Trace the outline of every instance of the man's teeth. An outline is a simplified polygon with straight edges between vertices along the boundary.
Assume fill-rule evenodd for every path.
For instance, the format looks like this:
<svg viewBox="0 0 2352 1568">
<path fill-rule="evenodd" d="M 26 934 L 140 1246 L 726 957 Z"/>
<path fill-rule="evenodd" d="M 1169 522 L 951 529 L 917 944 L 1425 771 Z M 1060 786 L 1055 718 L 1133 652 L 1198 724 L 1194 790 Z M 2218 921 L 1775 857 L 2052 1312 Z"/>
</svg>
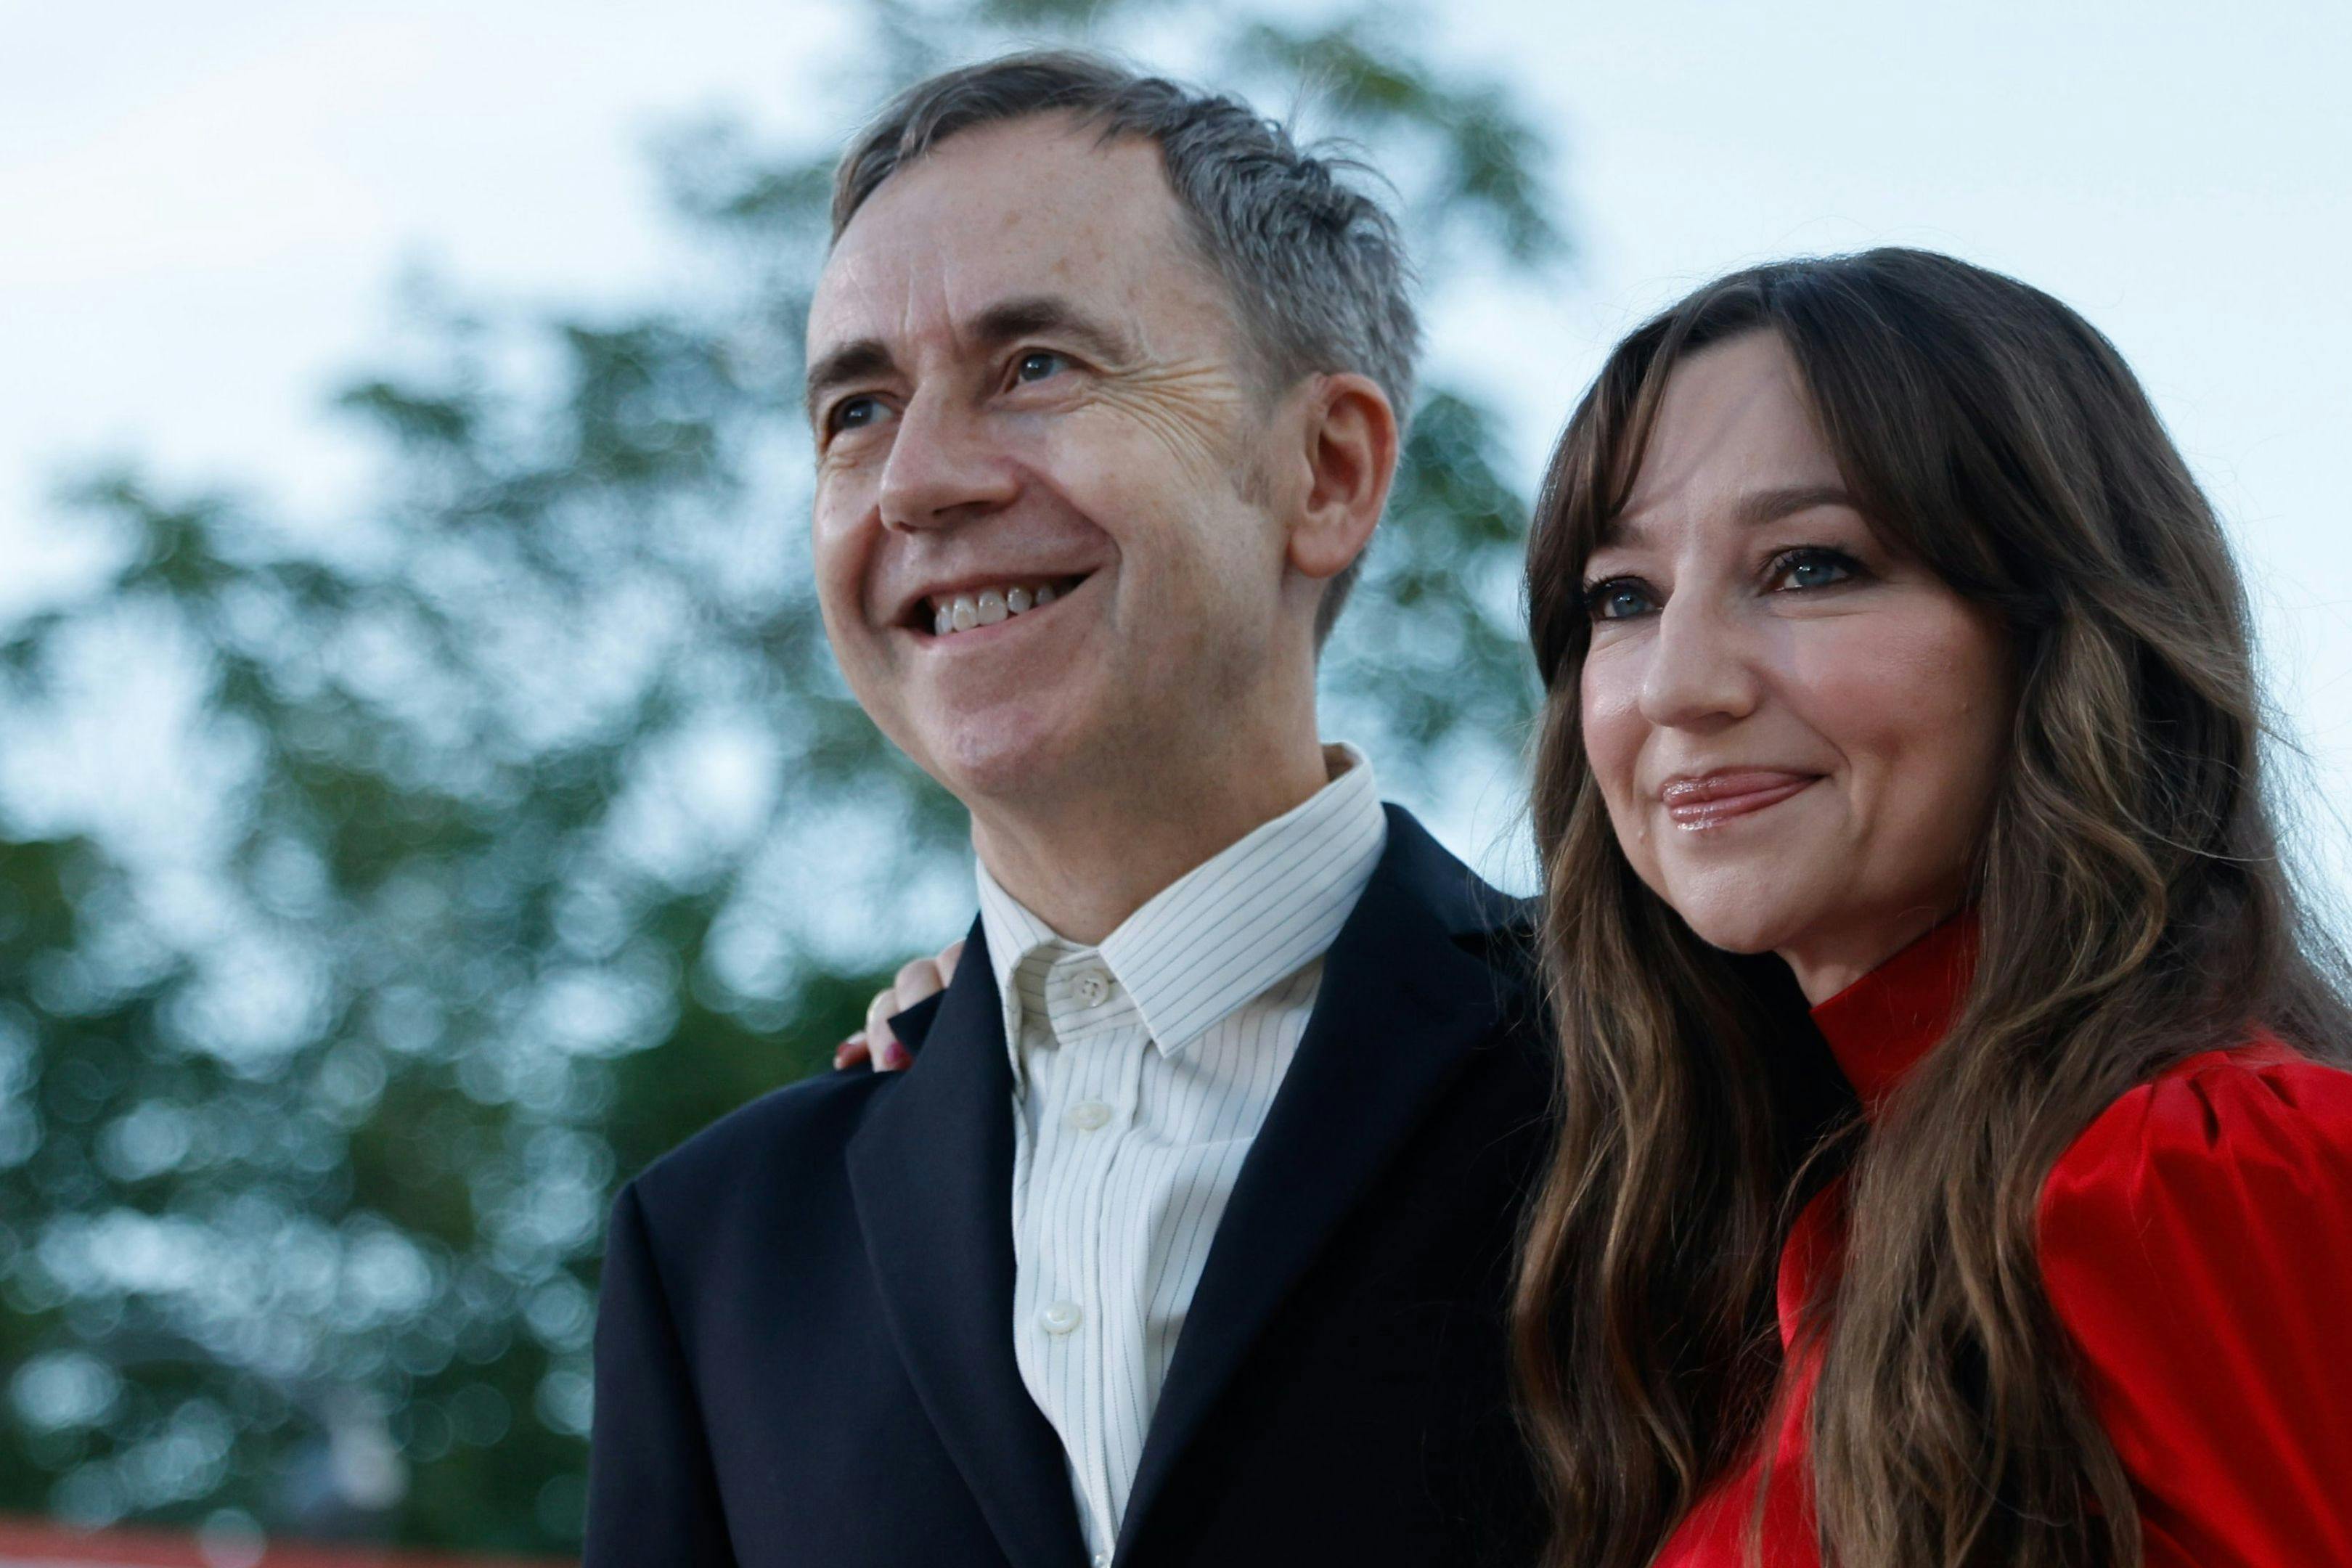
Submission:
<svg viewBox="0 0 2352 1568">
<path fill-rule="evenodd" d="M 1050 583 L 1033 589 L 1024 586 L 984 590 L 973 595 L 958 595 L 943 602 L 934 600 L 934 627 L 936 635 L 944 636 L 982 626 L 992 626 L 1051 603 L 1058 595 Z"/>
</svg>

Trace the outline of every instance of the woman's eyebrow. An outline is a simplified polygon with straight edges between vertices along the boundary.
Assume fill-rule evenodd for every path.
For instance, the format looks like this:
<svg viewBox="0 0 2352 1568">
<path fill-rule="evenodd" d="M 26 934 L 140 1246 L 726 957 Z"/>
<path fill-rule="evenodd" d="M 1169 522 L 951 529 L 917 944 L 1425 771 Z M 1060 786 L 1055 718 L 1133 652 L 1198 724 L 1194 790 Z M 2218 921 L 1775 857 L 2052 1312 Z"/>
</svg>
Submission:
<svg viewBox="0 0 2352 1568">
<path fill-rule="evenodd" d="M 1760 526 L 1796 513 L 1823 507 L 1836 506 L 1859 510 L 1852 496 L 1839 485 L 1814 485 L 1773 488 L 1753 491 L 1742 497 L 1733 514 L 1741 525 L 1750 527 Z"/>
<path fill-rule="evenodd" d="M 1731 511 L 1736 523 L 1745 528 L 1763 526 L 1782 518 L 1816 508 L 1834 506 L 1861 510 L 1850 493 L 1837 484 L 1771 487 L 1747 493 L 1740 498 Z M 1618 546 L 1639 547 L 1646 542 L 1646 534 L 1639 515 L 1622 511 L 1608 518 L 1600 528 L 1594 542 L 1594 551 Z"/>
<path fill-rule="evenodd" d="M 1603 520 L 1594 538 L 1591 553 L 1613 547 L 1639 547 L 1647 542 L 1647 534 L 1637 515 L 1620 510 Z"/>
</svg>

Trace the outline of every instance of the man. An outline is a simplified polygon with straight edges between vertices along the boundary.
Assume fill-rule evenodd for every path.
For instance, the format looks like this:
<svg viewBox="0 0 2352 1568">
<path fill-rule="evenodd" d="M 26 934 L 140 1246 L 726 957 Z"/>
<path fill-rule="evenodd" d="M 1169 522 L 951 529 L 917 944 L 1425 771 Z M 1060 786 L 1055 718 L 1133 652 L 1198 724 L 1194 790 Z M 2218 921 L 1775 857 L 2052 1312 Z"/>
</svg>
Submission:
<svg viewBox="0 0 2352 1568">
<path fill-rule="evenodd" d="M 1077 55 L 1025 55 L 943 75 L 903 94 L 843 159 L 832 248 L 809 313 L 809 409 L 818 458 L 813 539 L 821 604 L 841 666 L 874 721 L 971 809 L 982 910 L 948 991 L 892 1024 L 916 1058 L 902 1074 L 840 1073 L 776 1093 L 719 1122 L 633 1181 L 614 1205 L 599 1324 L 589 1564 L 998 1565 L 1509 1563 L 1531 1557 L 1541 1515 L 1506 1394 L 1504 1313 L 1516 1214 L 1543 1146 L 1547 1068 L 1521 952 L 1521 915 L 1375 794 L 1370 761 L 1317 738 L 1315 658 L 1389 492 L 1416 338 L 1394 228 L 1378 207 L 1248 110 Z"/>
</svg>

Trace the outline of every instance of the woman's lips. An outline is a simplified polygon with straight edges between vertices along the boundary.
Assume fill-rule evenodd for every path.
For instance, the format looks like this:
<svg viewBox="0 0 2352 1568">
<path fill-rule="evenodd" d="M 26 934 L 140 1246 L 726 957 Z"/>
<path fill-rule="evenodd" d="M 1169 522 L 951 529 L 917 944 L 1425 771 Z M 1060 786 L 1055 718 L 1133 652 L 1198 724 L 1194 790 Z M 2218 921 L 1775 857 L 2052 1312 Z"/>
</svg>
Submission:
<svg viewBox="0 0 2352 1568">
<path fill-rule="evenodd" d="M 1801 792 L 1822 775 L 1749 768 L 1669 779 L 1659 794 L 1670 820 L 1685 830 L 1700 830 L 1768 808 Z"/>
</svg>

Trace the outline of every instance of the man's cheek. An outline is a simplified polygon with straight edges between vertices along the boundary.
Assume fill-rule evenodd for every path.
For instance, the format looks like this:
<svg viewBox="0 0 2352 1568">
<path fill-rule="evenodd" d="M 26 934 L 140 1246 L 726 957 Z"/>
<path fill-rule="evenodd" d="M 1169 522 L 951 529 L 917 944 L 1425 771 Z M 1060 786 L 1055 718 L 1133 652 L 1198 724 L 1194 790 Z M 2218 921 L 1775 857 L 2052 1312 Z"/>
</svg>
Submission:
<svg viewBox="0 0 2352 1568">
<path fill-rule="evenodd" d="M 875 540 L 856 522 L 819 514 L 812 533 L 812 565 L 819 606 L 829 631 L 836 639 L 854 634 L 869 624 L 878 626 L 887 614 L 870 601 L 875 565 Z"/>
<path fill-rule="evenodd" d="M 1145 397 L 1100 395 L 1059 416 L 1038 437 L 1036 466 L 1051 475 L 1057 487 L 1091 517 L 1110 514 L 1116 495 L 1129 504 L 1167 504 L 1180 495 L 1202 495 L 1230 490 L 1235 486 L 1238 451 L 1228 432 L 1181 416 Z"/>
</svg>

